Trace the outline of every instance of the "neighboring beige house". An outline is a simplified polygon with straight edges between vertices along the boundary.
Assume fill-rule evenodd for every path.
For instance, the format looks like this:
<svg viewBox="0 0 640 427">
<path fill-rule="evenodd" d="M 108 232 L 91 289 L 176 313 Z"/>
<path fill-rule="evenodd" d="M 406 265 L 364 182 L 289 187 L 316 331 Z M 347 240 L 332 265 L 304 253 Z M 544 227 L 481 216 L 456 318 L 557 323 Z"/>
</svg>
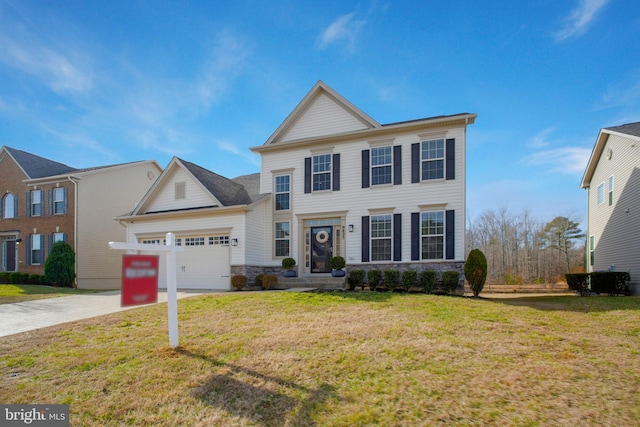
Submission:
<svg viewBox="0 0 640 427">
<path fill-rule="evenodd" d="M 32 274 L 44 275 L 44 266 L 52 245 L 59 240 L 67 241 L 76 252 L 76 285 L 81 288 L 102 289 L 115 289 L 121 286 L 121 254 L 108 249 L 108 241 L 124 241 L 126 229 L 113 220 L 114 216 L 131 210 L 147 191 L 162 170 L 156 161 L 144 161 L 82 169 L 77 169 L 30 153 L 4 146 L 0 150 L 0 183 L 3 187 L 0 227 L 0 250 L 2 257 L 2 271 L 16 271 Z"/>
<path fill-rule="evenodd" d="M 640 295 L 640 121 L 600 130 L 580 187 L 587 189 L 588 202 L 587 261 L 589 272 L 606 270 L 619 271 L 628 271 L 631 276 L 631 290 L 634 295 Z"/>
</svg>

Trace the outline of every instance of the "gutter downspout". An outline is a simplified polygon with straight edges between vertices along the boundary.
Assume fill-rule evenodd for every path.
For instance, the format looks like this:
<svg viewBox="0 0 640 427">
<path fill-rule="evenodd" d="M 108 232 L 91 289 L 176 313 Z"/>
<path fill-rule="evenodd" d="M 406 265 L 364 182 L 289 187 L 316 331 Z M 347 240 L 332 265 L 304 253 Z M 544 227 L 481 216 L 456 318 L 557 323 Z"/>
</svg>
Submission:
<svg viewBox="0 0 640 427">
<path fill-rule="evenodd" d="M 78 286 L 78 181 L 71 176 L 67 176 L 67 179 L 74 184 L 74 232 L 74 243 L 75 261 L 74 270 L 75 276 L 74 283 L 76 289 Z"/>
</svg>

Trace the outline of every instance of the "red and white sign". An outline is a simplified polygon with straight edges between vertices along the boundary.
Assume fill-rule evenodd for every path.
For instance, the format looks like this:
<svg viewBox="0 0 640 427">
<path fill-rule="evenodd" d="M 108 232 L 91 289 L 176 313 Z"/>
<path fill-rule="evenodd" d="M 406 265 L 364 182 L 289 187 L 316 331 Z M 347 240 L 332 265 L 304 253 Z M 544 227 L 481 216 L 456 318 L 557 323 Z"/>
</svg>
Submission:
<svg viewBox="0 0 640 427">
<path fill-rule="evenodd" d="M 123 255 L 122 268 L 122 279 L 121 306 L 132 306 L 153 303 L 157 302 L 158 296 L 158 275 L 159 257 L 156 255 Z"/>
</svg>

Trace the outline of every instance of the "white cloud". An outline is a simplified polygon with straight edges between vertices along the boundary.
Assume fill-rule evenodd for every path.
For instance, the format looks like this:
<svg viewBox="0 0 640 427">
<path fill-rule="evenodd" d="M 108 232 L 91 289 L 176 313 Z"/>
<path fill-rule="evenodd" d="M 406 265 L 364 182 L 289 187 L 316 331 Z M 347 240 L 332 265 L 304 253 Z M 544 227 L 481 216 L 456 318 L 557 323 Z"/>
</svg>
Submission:
<svg viewBox="0 0 640 427">
<path fill-rule="evenodd" d="M 556 128 L 547 128 L 535 135 L 527 141 L 527 146 L 535 149 L 544 148 L 550 144 L 547 139 L 548 135 L 550 135 Z"/>
<path fill-rule="evenodd" d="M 354 12 L 340 16 L 327 27 L 321 34 L 319 40 L 319 47 L 323 49 L 334 43 L 343 42 L 345 43 L 344 47 L 349 51 L 353 51 L 355 46 L 355 42 L 360 32 L 366 21 L 362 20 L 353 20 L 355 13 Z"/>
<path fill-rule="evenodd" d="M 560 42 L 573 37 L 577 37 L 585 33 L 609 0 L 580 0 L 578 5 L 574 8 L 566 19 L 562 29 L 555 33 L 555 37 L 556 41 Z"/>
<path fill-rule="evenodd" d="M 255 166 L 260 166 L 260 158 L 245 148 L 239 149 L 237 145 L 231 142 L 225 141 L 220 141 L 216 143 L 221 150 L 226 151 L 242 158 L 246 160 L 251 164 Z"/>
<path fill-rule="evenodd" d="M 0 43 L 3 47 L 0 51 L 0 61 L 13 68 L 35 77 L 51 88 L 55 93 L 70 94 L 78 94 L 88 92 L 92 87 L 92 77 L 85 69 L 82 59 L 84 55 L 69 47 L 55 47 L 48 45 L 29 34 L 14 29 L 14 31 L 6 31 L 0 35 Z"/>
<path fill-rule="evenodd" d="M 550 172 L 564 174 L 581 176 L 584 172 L 591 153 L 591 148 L 567 146 L 553 149 L 537 151 L 523 159 L 523 163 L 535 166 L 541 166 L 545 171 Z"/>
</svg>

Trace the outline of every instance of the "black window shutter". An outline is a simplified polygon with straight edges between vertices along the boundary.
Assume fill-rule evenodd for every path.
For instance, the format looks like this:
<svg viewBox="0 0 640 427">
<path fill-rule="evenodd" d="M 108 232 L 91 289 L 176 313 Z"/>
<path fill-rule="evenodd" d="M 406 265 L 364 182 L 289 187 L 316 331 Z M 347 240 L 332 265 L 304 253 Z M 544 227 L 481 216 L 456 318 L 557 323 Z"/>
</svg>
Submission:
<svg viewBox="0 0 640 427">
<path fill-rule="evenodd" d="M 49 234 L 48 236 L 47 234 L 47 239 L 48 255 L 51 251 L 51 249 L 53 245 L 54 236 L 53 234 Z"/>
<path fill-rule="evenodd" d="M 311 158 L 309 157 L 305 158 L 304 175 L 304 193 L 311 193 Z"/>
<path fill-rule="evenodd" d="M 420 143 L 413 143 L 411 146 L 411 182 L 414 183 L 420 182 Z"/>
<path fill-rule="evenodd" d="M 68 188 L 66 187 L 65 186 L 63 190 L 64 204 L 63 209 L 63 213 L 66 214 L 68 210 Z"/>
<path fill-rule="evenodd" d="M 402 185 L 402 156 L 401 152 L 402 148 L 401 144 L 393 147 L 393 185 Z"/>
<path fill-rule="evenodd" d="M 14 218 L 18 218 L 18 196 L 16 193 L 14 200 Z"/>
<path fill-rule="evenodd" d="M 455 259 L 455 210 L 447 210 L 446 213 L 445 223 L 446 253 L 446 259 Z"/>
<path fill-rule="evenodd" d="M 48 213 L 52 215 L 55 213 L 54 208 L 54 191 L 55 190 L 51 189 L 47 191 L 48 199 L 48 205 L 49 211 Z"/>
<path fill-rule="evenodd" d="M 31 253 L 30 249 L 31 243 L 31 235 L 27 235 L 24 243 L 25 251 L 25 259 L 27 264 L 30 265 L 31 263 Z"/>
<path fill-rule="evenodd" d="M 415 212 L 411 214 L 411 260 L 415 261 L 420 259 L 420 212 Z"/>
<path fill-rule="evenodd" d="M 337 154 L 333 154 L 333 186 L 332 190 L 335 191 L 339 191 L 340 189 L 340 155 L 338 152 Z"/>
<path fill-rule="evenodd" d="M 402 261 L 402 254 L 401 237 L 402 233 L 401 222 L 401 214 L 394 214 L 393 217 L 393 261 Z"/>
<path fill-rule="evenodd" d="M 370 175 L 370 150 L 362 150 L 362 188 L 368 188 L 370 185 L 369 179 Z"/>
<path fill-rule="evenodd" d="M 361 239 L 361 254 L 362 262 L 370 262 L 369 240 L 370 228 L 369 216 L 363 216 L 361 223 L 362 234 Z"/>
<path fill-rule="evenodd" d="M 455 179 L 455 139 L 446 139 L 446 179 L 451 180 Z"/>
<path fill-rule="evenodd" d="M 6 194 L 4 197 L 0 199 L 0 218 L 4 218 L 5 217 L 4 212 L 4 208 L 5 204 Z"/>
</svg>

